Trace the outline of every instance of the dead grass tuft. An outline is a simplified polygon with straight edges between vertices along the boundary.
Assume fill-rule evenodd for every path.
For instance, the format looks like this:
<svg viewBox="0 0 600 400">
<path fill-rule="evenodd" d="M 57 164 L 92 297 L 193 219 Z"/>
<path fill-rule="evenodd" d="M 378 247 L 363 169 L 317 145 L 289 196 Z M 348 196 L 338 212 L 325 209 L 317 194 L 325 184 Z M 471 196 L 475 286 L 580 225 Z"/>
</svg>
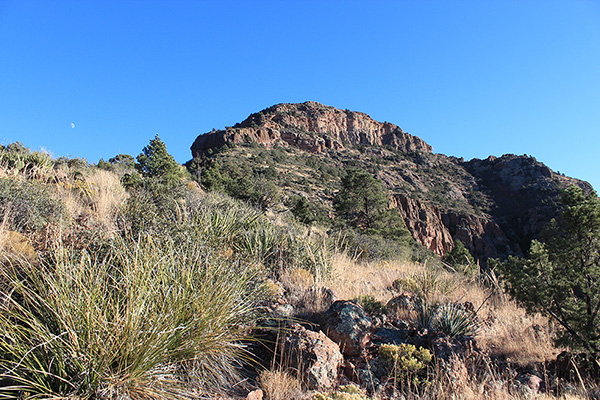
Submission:
<svg viewBox="0 0 600 400">
<path fill-rule="evenodd" d="M 548 319 L 538 314 L 534 315 L 529 315 L 512 301 L 508 301 L 489 310 L 487 327 L 483 329 L 479 339 L 481 345 L 485 348 L 489 349 L 492 354 L 506 356 L 508 360 L 524 366 L 542 362 L 555 358 L 562 349 L 555 347 L 553 340 L 554 331 Z"/>
<path fill-rule="evenodd" d="M 266 399 L 271 400 L 292 400 L 304 398 L 300 381 L 293 376 L 282 370 L 277 370 L 271 371 L 265 370 L 260 375 L 258 380 L 260 387 L 265 392 Z"/>
<path fill-rule="evenodd" d="M 339 254 L 334 257 L 332 278 L 326 283 L 336 294 L 338 298 L 345 299 L 352 299 L 362 295 L 371 295 L 377 300 L 384 303 L 391 299 L 395 293 L 392 289 L 392 285 L 394 281 L 400 278 L 420 271 L 423 267 L 416 264 L 404 261 L 385 261 L 360 263 L 345 254 Z"/>
</svg>

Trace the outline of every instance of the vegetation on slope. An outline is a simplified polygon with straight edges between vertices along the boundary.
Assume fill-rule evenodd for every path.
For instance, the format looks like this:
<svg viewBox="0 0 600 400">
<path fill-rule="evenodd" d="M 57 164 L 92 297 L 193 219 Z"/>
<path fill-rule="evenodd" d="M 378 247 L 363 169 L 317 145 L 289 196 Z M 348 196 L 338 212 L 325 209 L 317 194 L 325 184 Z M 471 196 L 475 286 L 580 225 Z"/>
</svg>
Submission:
<svg viewBox="0 0 600 400">
<path fill-rule="evenodd" d="M 4 164 L 0 184 L 4 217 L 2 227 L 3 246 L 0 279 L 2 294 L 0 322 L 0 392 L 5 396 L 48 396 L 111 397 L 116 396 L 145 397 L 192 396 L 194 388 L 226 386 L 236 380 L 239 367 L 249 356 L 244 345 L 268 293 L 265 280 L 292 266 L 310 269 L 315 274 L 327 274 L 328 264 L 327 244 L 321 239 L 307 237 L 293 229 L 275 226 L 256 210 L 223 196 L 206 194 L 180 175 L 147 170 L 135 184 L 127 177 L 136 173 L 127 166 L 117 167 L 130 188 L 124 197 L 117 200 L 102 197 L 113 190 L 102 185 L 121 185 L 111 180 L 94 182 L 93 177 L 106 172 L 83 163 L 67 168 L 52 162 L 42 180 L 28 173 L 33 166 L 28 164 L 20 168 Z M 40 255 L 28 258 L 16 249 L 13 230 L 30 236 Z M 162 164 L 152 157 L 164 157 L 160 152 L 145 152 L 136 165 Z M 156 148 L 164 146 L 156 137 L 149 146 Z M 4 149 L 4 159 L 12 157 L 11 149 Z M 111 207 L 102 202 L 115 201 Z M 59 209 L 61 218 L 53 218 Z M 61 205 L 53 208 L 45 204 Z"/>
<path fill-rule="evenodd" d="M 368 168 L 344 171 L 345 163 L 327 172 L 323 160 L 291 149 L 275 149 L 283 154 L 277 163 L 268 161 L 276 152 L 265 153 L 263 162 L 253 158 L 266 149 L 250 145 L 233 149 L 244 151 L 250 163 L 236 163 L 226 151 L 192 174 L 213 190 L 205 193 L 172 159 L 158 136 L 136 158 L 122 154 L 93 166 L 81 159 L 55 159 L 13 143 L 0 151 L 0 395 L 7 398 L 196 398 L 246 382 L 262 387 L 267 398 L 388 398 L 394 395 L 429 399 L 522 398 L 527 392 L 514 376 L 542 375 L 547 398 L 569 394 L 594 395 L 593 373 L 577 366 L 593 366 L 593 354 L 582 362 L 572 357 L 573 376 L 559 376 L 557 354 L 564 348 L 555 346 L 551 339 L 569 336 L 569 329 L 534 313 L 527 314 L 508 299 L 494 271 L 480 271 L 461 245 L 445 259 L 453 268 L 444 268 L 440 262 L 411 263 L 415 247 L 406 243 L 406 232 L 382 201 L 389 192 L 376 177 L 386 176 Z M 472 354 L 457 353 L 444 364 L 438 353 L 425 363 L 417 357 L 425 348 L 402 346 L 388 349 L 392 360 L 402 349 L 405 361 L 393 364 L 379 387 L 345 385 L 329 393 L 307 393 L 301 376 L 269 359 L 256 380 L 247 380 L 248 367 L 256 357 L 253 331 L 269 320 L 268 309 L 291 305 L 293 318 L 323 312 L 325 288 L 331 288 L 340 299 L 356 299 L 382 327 L 404 330 L 415 339 L 438 335 L 458 340 L 466 334 L 478 343 Z M 568 317 L 563 320 L 593 347 L 598 334 L 597 319 L 592 319 L 597 291 L 593 291 L 598 263 L 597 198 L 574 190 L 566 195 L 566 214 L 558 219 L 540 257 L 533 250 L 529 260 L 511 259 L 504 265 L 538 269 L 526 276 L 503 266 L 509 291 L 533 311 L 554 311 L 558 305 Z M 539 303 L 527 303 L 513 288 L 537 286 L 540 270 L 553 285 L 539 291 Z M 335 178 L 313 185 L 310 162 Z M 385 303 L 398 297 L 412 301 L 414 309 L 395 309 Z M 273 187 L 259 185 L 261 176 L 271 176 Z M 568 295 L 556 306 L 554 289 Z M 367 185 L 351 184 L 360 173 Z M 335 233 L 342 228 L 349 246 Z M 326 196 L 327 202 L 312 202 L 317 195 Z M 393 251 L 382 252 L 385 243 L 392 243 Z M 227 193 L 246 199 L 247 203 L 229 197 Z M 354 257 L 371 249 L 369 257 Z M 319 226 L 331 231 L 328 237 Z"/>
</svg>

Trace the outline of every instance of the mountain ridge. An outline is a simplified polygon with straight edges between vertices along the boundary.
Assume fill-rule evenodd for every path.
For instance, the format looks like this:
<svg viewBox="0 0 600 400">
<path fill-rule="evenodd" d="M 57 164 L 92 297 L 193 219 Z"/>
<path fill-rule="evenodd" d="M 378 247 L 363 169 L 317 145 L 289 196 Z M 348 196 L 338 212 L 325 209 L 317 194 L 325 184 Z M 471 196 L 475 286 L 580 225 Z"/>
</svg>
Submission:
<svg viewBox="0 0 600 400">
<path fill-rule="evenodd" d="M 587 191 L 594 190 L 589 183 L 558 174 L 532 157 L 509 154 L 469 160 L 433 153 L 433 148 L 421 139 L 405 132 L 395 124 L 376 121 L 365 113 L 338 109 L 315 102 L 281 103 L 252 114 L 242 122 L 230 127 L 198 136 L 191 147 L 194 160 L 205 169 L 213 168 L 216 162 L 249 163 L 248 175 L 255 173 L 255 179 L 263 179 L 261 173 L 267 165 L 278 173 L 270 178 L 280 190 L 283 205 L 292 196 L 301 196 L 332 218 L 332 201 L 344 170 L 349 166 L 364 168 L 382 181 L 389 192 L 390 207 L 397 208 L 414 240 L 439 255 L 444 255 L 454 247 L 455 241 L 459 240 L 480 260 L 525 254 L 532 239 L 539 237 L 545 225 L 560 213 L 560 191 L 573 184 Z M 273 158 L 275 152 L 281 156 Z M 254 152 L 248 149 L 258 147 Z"/>
</svg>

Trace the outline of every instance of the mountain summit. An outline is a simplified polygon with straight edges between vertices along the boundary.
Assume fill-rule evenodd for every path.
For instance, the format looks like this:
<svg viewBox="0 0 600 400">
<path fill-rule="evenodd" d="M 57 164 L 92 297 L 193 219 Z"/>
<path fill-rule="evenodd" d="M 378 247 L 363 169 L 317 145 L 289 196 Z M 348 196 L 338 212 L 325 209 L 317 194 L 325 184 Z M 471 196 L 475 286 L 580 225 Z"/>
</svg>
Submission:
<svg viewBox="0 0 600 400">
<path fill-rule="evenodd" d="M 575 185 L 587 191 L 593 190 L 589 183 L 558 174 L 531 156 L 510 154 L 470 160 L 432 153 L 432 147 L 419 138 L 407 133 L 392 123 L 376 121 L 364 113 L 339 109 L 314 102 L 297 104 L 278 104 L 254 114 L 234 126 L 200 135 L 192 145 L 193 162 L 205 186 L 218 188 L 230 194 L 282 212 L 301 213 L 304 220 L 318 221 L 326 226 L 336 226 L 333 202 L 346 172 L 350 167 L 367 171 L 384 184 L 388 194 L 389 207 L 397 209 L 414 240 L 438 255 L 443 255 L 450 251 L 458 239 L 480 261 L 491 257 L 504 258 L 510 254 L 524 255 L 532 240 L 539 237 L 545 225 L 559 214 L 562 189 Z"/>
<path fill-rule="evenodd" d="M 339 109 L 310 101 L 297 104 L 278 104 L 250 116 L 244 121 L 232 127 L 200 135 L 191 147 L 194 158 L 210 149 L 219 148 L 228 143 L 256 142 L 270 148 L 274 145 L 293 146 L 312 153 L 320 153 L 327 150 L 341 150 L 349 146 L 365 145 L 370 146 L 387 146 L 403 152 L 431 152 L 433 148 L 418 137 L 408 134 L 392 123 L 376 121 L 365 113 Z"/>
</svg>

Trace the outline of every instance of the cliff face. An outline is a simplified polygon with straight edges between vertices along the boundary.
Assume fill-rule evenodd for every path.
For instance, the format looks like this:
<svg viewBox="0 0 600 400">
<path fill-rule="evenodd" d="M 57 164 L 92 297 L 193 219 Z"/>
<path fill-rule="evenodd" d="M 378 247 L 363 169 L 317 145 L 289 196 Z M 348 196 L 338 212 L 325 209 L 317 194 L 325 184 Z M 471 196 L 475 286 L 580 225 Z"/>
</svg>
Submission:
<svg viewBox="0 0 600 400">
<path fill-rule="evenodd" d="M 340 183 L 339 178 L 348 165 L 357 166 L 374 173 L 388 189 L 390 206 L 398 209 L 414 240 L 441 256 L 452 249 L 456 240 L 460 240 L 478 259 L 503 258 L 510 254 L 522 255 L 528 250 L 531 240 L 539 236 L 544 226 L 560 212 L 560 191 L 571 185 L 577 185 L 588 191 L 593 189 L 588 183 L 557 174 L 533 157 L 510 155 L 468 161 L 433 153 L 431 147 L 422 140 L 403 131 L 394 124 L 376 121 L 364 113 L 338 109 L 313 102 L 298 104 L 280 104 L 251 115 L 244 121 L 232 127 L 200 135 L 191 147 L 193 156 L 206 159 L 210 149 L 257 143 L 262 145 L 260 160 L 275 146 L 288 150 L 290 155 L 306 154 L 307 161 L 301 167 L 280 157 L 271 165 L 283 178 L 279 181 L 284 197 L 302 196 L 331 214 L 331 202 Z M 242 152 L 235 155 L 236 162 L 253 158 Z"/>
<path fill-rule="evenodd" d="M 327 150 L 341 150 L 348 146 L 364 145 L 373 146 L 387 146 L 405 152 L 431 152 L 432 148 L 421 139 L 404 132 L 397 126 L 388 122 L 382 123 L 374 120 L 364 113 L 338 109 L 313 102 L 299 104 L 279 104 L 249 116 L 246 120 L 236 126 L 198 136 L 191 148 L 194 158 L 210 149 L 219 148 L 228 143 L 240 144 L 246 142 L 255 142 L 270 148 L 274 145 L 293 146 L 312 153 L 321 153 Z"/>
<path fill-rule="evenodd" d="M 493 206 L 490 210 L 491 217 L 502 227 L 502 231 L 515 248 L 523 252 L 528 250 L 531 240 L 538 237 L 545 225 L 555 216 L 560 208 L 560 202 L 561 190 L 572 185 L 578 186 L 587 192 L 593 190 L 592 186 L 586 182 L 557 174 L 549 168 L 532 157 L 508 154 L 498 158 L 491 156 L 484 160 L 474 159 L 465 164 L 466 170 L 473 175 L 487 195 L 494 200 Z"/>
</svg>

